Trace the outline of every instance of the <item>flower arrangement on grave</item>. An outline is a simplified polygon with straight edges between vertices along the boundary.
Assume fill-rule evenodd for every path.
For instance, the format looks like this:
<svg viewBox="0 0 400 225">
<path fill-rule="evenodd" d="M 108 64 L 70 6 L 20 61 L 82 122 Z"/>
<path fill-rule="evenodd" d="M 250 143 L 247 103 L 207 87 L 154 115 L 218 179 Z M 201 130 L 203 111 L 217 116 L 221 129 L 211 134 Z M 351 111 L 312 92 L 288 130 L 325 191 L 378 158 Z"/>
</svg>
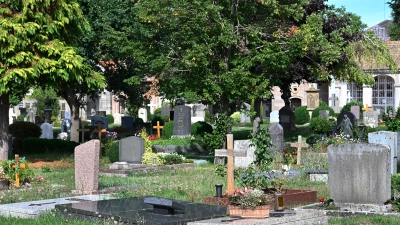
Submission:
<svg viewBox="0 0 400 225">
<path fill-rule="evenodd" d="M 106 131 L 105 138 L 106 136 L 104 143 L 102 143 L 102 146 L 106 155 L 109 155 L 109 151 L 111 147 L 111 146 L 115 140 L 117 140 L 118 136 L 117 138 L 117 132 L 112 132 Z"/>
<path fill-rule="evenodd" d="M 24 158 L 26 157 L 22 157 L 18 159 L 17 163 L 16 164 L 16 160 L 6 160 L 2 161 L 1 166 L 6 177 L 8 177 L 10 182 L 14 184 L 16 179 L 16 175 L 18 172 L 19 179 L 23 185 L 27 182 L 30 183 L 32 180 L 35 174 L 33 169 L 29 167 L 29 162 Z M 23 165 L 25 166 L 20 166 Z"/>
<path fill-rule="evenodd" d="M 231 204 L 235 206 L 239 206 L 243 209 L 254 209 L 256 206 L 269 205 L 270 201 L 270 196 L 266 194 L 262 190 L 258 189 L 250 189 L 246 188 L 242 189 L 234 188 L 233 193 L 232 195 L 228 195 L 227 191 L 224 192 L 222 196 L 228 198 Z"/>
</svg>

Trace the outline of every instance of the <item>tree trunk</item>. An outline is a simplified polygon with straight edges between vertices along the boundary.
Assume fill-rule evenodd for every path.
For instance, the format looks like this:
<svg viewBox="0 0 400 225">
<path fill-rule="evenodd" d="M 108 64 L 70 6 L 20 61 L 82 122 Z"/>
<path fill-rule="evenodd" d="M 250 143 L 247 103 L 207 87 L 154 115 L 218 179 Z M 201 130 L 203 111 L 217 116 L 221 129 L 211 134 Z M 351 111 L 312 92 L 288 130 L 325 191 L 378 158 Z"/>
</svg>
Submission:
<svg viewBox="0 0 400 225">
<path fill-rule="evenodd" d="M 73 88 L 69 88 L 68 90 L 67 88 L 66 96 L 64 96 L 70 108 L 71 112 L 71 126 L 70 137 L 70 141 L 79 142 L 79 132 L 77 131 L 79 128 L 79 102 L 77 98 L 76 100 L 76 95 L 74 90 Z"/>
<path fill-rule="evenodd" d="M 8 140 L 9 120 L 9 94 L 4 94 L 0 95 L 0 146 L 0 160 L 8 160 Z"/>
</svg>

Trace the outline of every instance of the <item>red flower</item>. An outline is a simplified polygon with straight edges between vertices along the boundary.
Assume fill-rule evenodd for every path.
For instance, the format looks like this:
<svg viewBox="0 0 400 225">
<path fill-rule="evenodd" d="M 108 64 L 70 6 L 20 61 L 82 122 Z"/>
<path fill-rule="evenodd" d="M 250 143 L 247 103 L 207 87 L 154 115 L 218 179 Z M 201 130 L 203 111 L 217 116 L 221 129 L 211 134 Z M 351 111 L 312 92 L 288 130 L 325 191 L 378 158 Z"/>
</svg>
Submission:
<svg viewBox="0 0 400 225">
<path fill-rule="evenodd" d="M 324 197 L 320 197 L 322 198 L 318 199 L 318 203 L 324 203 Z"/>
</svg>

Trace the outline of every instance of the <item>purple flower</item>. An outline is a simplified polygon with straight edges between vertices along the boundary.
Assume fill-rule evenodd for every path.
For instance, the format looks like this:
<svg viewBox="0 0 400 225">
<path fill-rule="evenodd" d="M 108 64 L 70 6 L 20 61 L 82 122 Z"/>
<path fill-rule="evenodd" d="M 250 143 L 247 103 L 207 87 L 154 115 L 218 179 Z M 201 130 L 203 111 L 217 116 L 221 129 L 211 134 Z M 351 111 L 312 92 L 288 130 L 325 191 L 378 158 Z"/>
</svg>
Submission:
<svg viewBox="0 0 400 225">
<path fill-rule="evenodd" d="M 348 138 L 350 138 L 350 135 L 348 134 L 345 136 Z"/>
<path fill-rule="evenodd" d="M 30 187 L 32 185 L 30 183 L 26 182 L 25 185 L 26 187 Z"/>
</svg>

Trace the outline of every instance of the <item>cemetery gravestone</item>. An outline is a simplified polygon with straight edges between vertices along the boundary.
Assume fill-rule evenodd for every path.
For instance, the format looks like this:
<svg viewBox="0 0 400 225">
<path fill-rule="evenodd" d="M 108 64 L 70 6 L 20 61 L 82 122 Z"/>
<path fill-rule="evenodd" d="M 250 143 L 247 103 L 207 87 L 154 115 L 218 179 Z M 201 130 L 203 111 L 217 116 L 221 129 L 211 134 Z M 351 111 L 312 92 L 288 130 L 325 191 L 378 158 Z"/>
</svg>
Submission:
<svg viewBox="0 0 400 225">
<path fill-rule="evenodd" d="M 16 114 L 14 112 L 13 108 L 10 108 L 9 111 L 9 124 L 12 124 L 15 118 L 16 118 Z"/>
<path fill-rule="evenodd" d="M 32 108 L 31 110 L 30 108 L 29 113 L 29 122 L 35 123 L 35 113 Z"/>
<path fill-rule="evenodd" d="M 88 194 L 92 194 L 93 192 L 98 190 L 99 167 L 100 147 L 100 140 L 91 140 L 80 145 L 75 148 L 74 156 L 75 164 L 74 162 L 75 168 L 75 183 L 76 193 Z"/>
<path fill-rule="evenodd" d="M 47 123 L 42 123 L 40 127 L 42 131 L 42 133 L 40 137 L 41 138 L 49 139 L 53 139 L 53 126 L 51 124 Z"/>
<path fill-rule="evenodd" d="M 295 118 L 294 113 L 290 107 L 285 107 L 287 106 L 283 107 L 279 110 L 279 123 L 283 128 L 285 132 L 294 131 L 296 130 L 295 123 Z"/>
<path fill-rule="evenodd" d="M 250 123 L 251 121 L 249 116 L 244 113 L 240 113 L 240 122 L 243 123 Z M 249 104 L 245 103 L 243 103 L 243 105 L 245 108 L 245 110 L 249 112 L 251 107 Z"/>
<path fill-rule="evenodd" d="M 122 114 L 118 113 L 114 113 L 113 116 L 114 120 L 114 124 L 121 124 L 121 120 Z"/>
<path fill-rule="evenodd" d="M 329 110 L 323 110 L 319 111 L 319 117 L 324 118 L 329 118 Z"/>
<path fill-rule="evenodd" d="M 344 135 L 350 134 L 348 135 L 353 136 L 353 134 L 352 130 L 354 130 L 356 125 L 358 125 L 356 122 L 356 117 L 354 114 L 354 113 L 347 111 L 340 113 L 337 120 L 336 133 L 340 134 L 342 130 Z"/>
<path fill-rule="evenodd" d="M 310 146 L 306 143 L 302 143 L 302 137 L 300 134 L 298 137 L 298 141 L 297 143 L 293 143 L 292 142 L 291 147 L 296 147 L 297 149 L 297 165 L 301 165 L 301 149 L 302 147 L 306 147 L 306 148 Z"/>
<path fill-rule="evenodd" d="M 391 160 L 390 165 L 390 170 L 391 174 L 395 174 L 397 173 L 398 151 L 398 144 L 397 146 L 398 140 L 397 141 L 398 136 L 398 132 L 381 131 L 377 131 L 379 132 L 374 132 L 368 133 L 368 142 L 370 143 L 388 145 L 390 148 L 390 156 Z"/>
<path fill-rule="evenodd" d="M 138 117 L 141 118 L 142 118 L 143 122 L 147 122 L 147 110 L 144 108 L 140 108 L 138 112 Z"/>
<path fill-rule="evenodd" d="M 247 168 L 250 164 L 254 162 L 255 158 L 254 151 L 255 151 L 255 147 L 253 146 L 250 147 L 251 141 L 249 140 L 235 140 L 234 143 L 234 149 L 241 149 L 246 150 L 246 157 L 235 157 L 234 160 L 234 166 L 236 167 L 243 168 Z"/>
<path fill-rule="evenodd" d="M 272 111 L 270 114 L 270 123 L 279 123 L 279 111 Z"/>
<path fill-rule="evenodd" d="M 130 163 L 141 164 L 143 153 L 144 155 L 144 140 L 141 138 L 133 136 L 132 136 L 121 139 L 119 142 L 119 161 L 122 162 L 126 162 Z"/>
<path fill-rule="evenodd" d="M 363 113 L 364 118 L 363 119 L 364 124 L 367 126 L 374 128 L 378 126 L 378 120 L 379 122 L 378 116 L 378 112 L 376 111 L 368 110 Z"/>
<path fill-rule="evenodd" d="M 284 138 L 284 132 L 283 127 L 279 124 L 273 124 L 268 127 L 270 136 L 271 137 L 273 146 L 270 148 L 275 154 L 279 154 L 282 158 L 283 156 L 283 150 L 285 145 Z"/>
<path fill-rule="evenodd" d="M 173 135 L 190 135 L 191 129 L 191 109 L 189 106 L 181 105 L 176 105 L 174 111 L 175 111 L 174 116 L 174 120 Z"/>
<path fill-rule="evenodd" d="M 381 205 L 391 197 L 391 181 L 390 166 L 391 162 L 390 151 L 391 151 L 389 146 L 378 144 L 354 143 L 348 144 L 328 145 L 328 152 L 329 181 L 330 197 L 334 200 L 335 204 L 339 203 L 370 204 L 374 204 Z"/>
<path fill-rule="evenodd" d="M 205 119 L 205 114 L 206 106 L 205 106 L 202 104 L 196 104 L 192 105 L 192 112 L 191 123 L 194 123 L 200 121 L 204 121 Z"/>
<path fill-rule="evenodd" d="M 96 115 L 91 117 L 91 126 L 97 126 L 99 121 L 100 123 L 102 128 L 104 129 L 108 129 L 108 121 L 107 117 L 104 117 Z"/>
<path fill-rule="evenodd" d="M 106 111 L 97 111 L 96 114 L 97 115 L 101 117 L 106 117 Z"/>
<path fill-rule="evenodd" d="M 171 106 L 170 104 L 163 104 L 161 108 L 162 108 L 161 115 L 162 116 L 170 116 Z"/>
<path fill-rule="evenodd" d="M 131 132 L 133 129 L 134 117 L 130 116 L 125 116 L 121 117 L 121 124 L 122 128 L 125 128 L 130 130 Z"/>
<path fill-rule="evenodd" d="M 353 112 L 357 120 L 360 119 L 360 107 L 358 106 L 351 106 L 351 107 L 350 111 Z"/>
</svg>

